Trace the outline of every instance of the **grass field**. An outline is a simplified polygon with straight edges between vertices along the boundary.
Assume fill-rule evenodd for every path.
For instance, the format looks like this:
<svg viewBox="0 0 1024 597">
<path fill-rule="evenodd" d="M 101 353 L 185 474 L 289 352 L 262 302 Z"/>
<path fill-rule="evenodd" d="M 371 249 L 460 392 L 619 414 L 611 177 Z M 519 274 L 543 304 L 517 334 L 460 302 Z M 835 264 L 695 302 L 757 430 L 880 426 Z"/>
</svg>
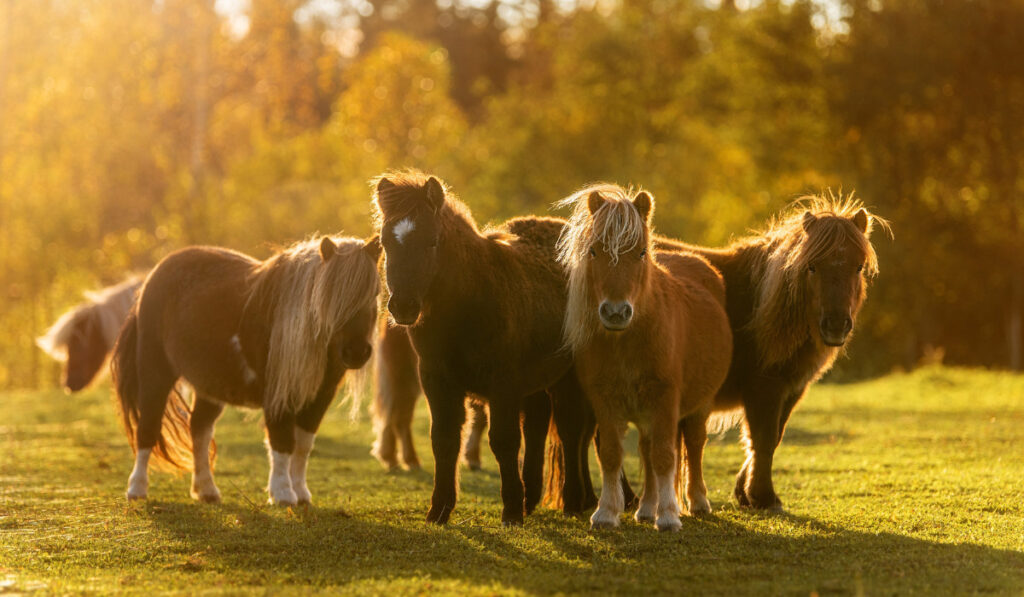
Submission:
<svg viewBox="0 0 1024 597">
<path fill-rule="evenodd" d="M 369 421 L 349 422 L 345 408 L 333 408 L 324 424 L 309 468 L 315 508 L 290 511 L 263 505 L 267 465 L 257 416 L 229 410 L 219 425 L 218 481 L 225 502 L 215 506 L 191 503 L 187 477 L 154 473 L 149 502 L 127 505 L 122 493 L 133 461 L 105 386 L 71 398 L 56 391 L 0 394 L 0 592 L 214 592 L 295 593 L 343 591 L 347 593 L 574 593 L 679 592 L 689 594 L 1024 594 L 1024 376 L 952 369 L 931 368 L 858 384 L 816 386 L 797 411 L 775 463 L 776 487 L 786 506 L 786 514 L 760 515 L 738 509 L 730 500 L 733 474 L 742 460 L 735 433 L 710 442 L 705 471 L 715 514 L 705 519 L 684 518 L 682 532 L 664 535 L 628 520 L 616 531 L 589 532 L 587 523 L 546 509 L 528 518 L 524 529 L 501 528 L 496 467 L 489 457 L 480 473 L 463 472 L 460 504 L 446 529 L 424 524 L 432 481 L 425 405 L 418 415 L 419 447 L 427 472 L 385 473 L 369 455 L 371 436 Z M 635 458 L 627 463 L 632 477 L 637 473 Z"/>
</svg>

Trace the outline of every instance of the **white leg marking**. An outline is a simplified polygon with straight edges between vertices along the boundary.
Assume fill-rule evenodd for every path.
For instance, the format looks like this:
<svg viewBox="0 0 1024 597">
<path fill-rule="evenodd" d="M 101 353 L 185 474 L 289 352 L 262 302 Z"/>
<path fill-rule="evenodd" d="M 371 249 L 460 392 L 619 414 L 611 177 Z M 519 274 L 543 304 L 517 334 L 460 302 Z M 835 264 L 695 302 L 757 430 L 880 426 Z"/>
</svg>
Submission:
<svg viewBox="0 0 1024 597">
<path fill-rule="evenodd" d="M 152 449 L 139 449 L 136 454 L 136 459 L 134 467 L 129 479 L 126 495 L 128 500 L 145 499 L 148 497 L 148 464 Z"/>
<path fill-rule="evenodd" d="M 271 467 L 268 485 L 269 501 L 270 505 L 293 506 L 297 504 L 297 497 L 292 487 L 289 470 L 291 454 L 274 451 L 268 444 L 268 449 Z"/>
<path fill-rule="evenodd" d="M 674 490 L 675 470 L 666 475 L 661 475 L 657 477 L 658 490 L 658 502 L 656 528 L 660 531 L 677 531 L 682 527 L 679 515 L 679 507 Z"/>
<path fill-rule="evenodd" d="M 212 470 L 210 465 L 209 454 L 210 443 L 212 439 L 212 428 L 192 436 L 194 464 L 191 489 L 190 493 L 193 499 L 209 503 L 220 503 L 221 495 L 214 482 Z"/>
<path fill-rule="evenodd" d="M 634 517 L 637 522 L 644 523 L 650 523 L 654 522 L 658 501 L 658 494 L 655 488 L 645 486 L 643 494 L 640 499 L 640 503 Z"/>
<path fill-rule="evenodd" d="M 392 229 L 394 235 L 396 240 L 399 244 L 403 244 L 406 236 L 415 229 L 416 224 L 412 219 L 407 217 L 398 222 Z"/>
<path fill-rule="evenodd" d="M 315 434 L 305 431 L 296 425 L 295 430 L 295 450 L 291 457 L 289 470 L 292 487 L 296 495 L 298 504 L 311 504 L 311 494 L 307 486 L 306 474 L 309 456 L 313 448 L 315 438 Z"/>
<path fill-rule="evenodd" d="M 591 516 L 591 528 L 613 528 L 619 526 L 619 517 L 624 509 L 624 496 L 620 482 L 621 468 L 614 472 L 602 471 L 603 486 L 598 508 Z"/>
</svg>

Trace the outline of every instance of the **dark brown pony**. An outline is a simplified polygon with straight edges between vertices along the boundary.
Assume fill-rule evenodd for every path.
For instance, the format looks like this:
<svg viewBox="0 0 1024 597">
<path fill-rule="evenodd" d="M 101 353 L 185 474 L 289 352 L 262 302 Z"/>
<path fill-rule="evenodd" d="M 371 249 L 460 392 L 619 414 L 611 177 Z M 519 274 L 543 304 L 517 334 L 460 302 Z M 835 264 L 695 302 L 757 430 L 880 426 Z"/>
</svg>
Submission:
<svg viewBox="0 0 1024 597">
<path fill-rule="evenodd" d="M 65 363 L 62 384 L 67 392 L 72 393 L 82 390 L 94 380 L 106 361 L 115 344 L 118 334 L 136 299 L 137 293 L 143 282 L 142 276 L 133 276 L 115 285 L 97 291 L 84 293 L 86 300 L 62 315 L 36 342 L 41 349 L 55 359 Z"/>
<path fill-rule="evenodd" d="M 691 253 L 654 253 L 650 225 L 654 199 L 640 190 L 631 201 L 629 192 L 615 185 L 600 185 L 582 190 L 559 204 L 575 208 L 559 244 L 559 259 L 569 274 L 569 293 L 564 330 L 567 344 L 573 351 L 578 378 L 593 409 L 602 435 L 599 451 L 604 486 L 598 507 L 591 517 L 592 528 L 616 527 L 625 505 L 621 484 L 622 442 L 629 421 L 638 426 L 645 473 L 644 492 L 635 515 L 636 521 L 653 522 L 658 530 L 678 530 L 681 526 L 676 491 L 676 476 L 679 463 L 677 432 L 683 436 L 687 477 L 685 494 L 691 514 L 711 512 L 701 469 L 707 426 L 715 395 L 728 373 L 733 340 L 725 310 L 725 289 L 720 275 L 707 261 Z"/>
<path fill-rule="evenodd" d="M 411 427 L 416 402 L 421 390 L 417 371 L 418 358 L 411 345 L 406 328 L 384 321 L 377 345 L 375 400 L 372 405 L 374 427 L 377 437 L 374 443 L 372 453 L 387 469 L 392 470 L 399 468 L 399 451 L 402 463 L 408 470 L 420 469 L 420 462 L 414 447 Z M 463 444 L 463 458 L 470 470 L 479 470 L 481 466 L 480 447 L 483 434 L 487 427 L 487 415 L 484 405 L 476 400 L 469 400 L 469 430 Z"/>
<path fill-rule="evenodd" d="M 734 351 L 729 373 L 716 399 L 715 410 L 723 414 L 735 412 L 744 418 L 743 441 L 747 457 L 737 477 L 734 495 L 741 506 L 778 511 L 783 506 L 774 489 L 771 475 L 774 454 L 793 410 L 811 384 L 828 371 L 848 341 L 865 296 L 868 280 L 878 273 L 878 262 L 869 238 L 875 224 L 889 230 L 886 221 L 870 214 L 852 195 L 844 198 L 830 195 L 804 198 L 789 214 L 772 222 L 766 230 L 720 249 L 693 246 L 662 238 L 654 239 L 657 249 L 692 251 L 706 258 L 724 277 L 727 296 L 726 307 L 734 337 Z M 557 487 L 561 482 L 560 461 L 554 458 L 547 496 L 557 498 Z M 577 483 L 571 475 L 564 481 L 568 486 Z"/>
<path fill-rule="evenodd" d="M 319 425 L 347 369 L 361 369 L 371 356 L 379 281 L 376 264 L 381 249 L 375 238 L 365 243 L 358 239 L 325 237 L 321 240 L 299 243 L 261 262 L 231 250 L 209 247 L 187 248 L 167 256 L 149 275 L 119 337 L 111 363 L 122 416 L 136 459 L 126 495 L 130 499 L 146 498 L 148 493 L 148 464 L 151 454 L 182 469 L 191 456 L 193 468 L 191 496 L 201 501 L 218 502 L 221 496 L 213 480 L 210 450 L 214 424 L 226 404 L 262 408 L 265 417 L 271 466 L 268 488 L 271 503 L 292 505 L 312 501 L 305 481 L 307 460 Z M 191 410 L 172 389 L 179 377 L 194 387 L 195 397 Z"/>
<path fill-rule="evenodd" d="M 467 394 L 487 400 L 490 414 L 489 442 L 499 467 L 503 505 L 502 522 L 517 525 L 541 498 L 544 442 L 550 416 L 550 402 L 544 391 L 569 373 L 572 358 L 562 349 L 561 328 L 565 303 L 565 278 L 554 257 L 555 245 L 564 221 L 545 218 L 521 218 L 508 221 L 498 231 L 479 232 L 466 206 L 447 193 L 440 180 L 415 172 L 385 174 L 378 178 L 375 195 L 379 231 L 385 254 L 385 273 L 390 297 L 387 307 L 396 323 L 406 326 L 419 360 L 419 377 L 431 411 L 431 440 L 435 461 L 434 489 L 427 521 L 445 524 L 455 507 L 457 495 L 457 463 Z M 522 478 L 518 466 L 521 411 L 526 448 Z"/>
</svg>

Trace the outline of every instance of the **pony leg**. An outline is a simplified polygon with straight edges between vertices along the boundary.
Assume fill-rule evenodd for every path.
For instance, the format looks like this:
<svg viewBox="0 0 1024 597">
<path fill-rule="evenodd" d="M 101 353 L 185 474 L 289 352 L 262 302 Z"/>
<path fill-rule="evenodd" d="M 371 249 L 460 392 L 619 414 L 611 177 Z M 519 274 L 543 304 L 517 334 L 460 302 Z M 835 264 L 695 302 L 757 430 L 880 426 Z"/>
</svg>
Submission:
<svg viewBox="0 0 1024 597">
<path fill-rule="evenodd" d="M 559 501 L 565 515 L 576 515 L 595 505 L 597 500 L 590 483 L 587 450 L 594 433 L 593 412 L 580 387 L 574 371 L 570 370 L 548 390 L 551 400 L 554 429 L 562 448 L 561 458 L 553 455 L 550 465 L 547 493 L 549 506 L 558 507 Z"/>
<path fill-rule="evenodd" d="M 412 383 L 406 388 L 401 396 L 394 399 L 390 421 L 392 431 L 400 446 L 402 462 L 408 470 L 418 470 L 422 467 L 413 442 L 412 426 L 417 398 L 420 392 L 418 381 L 414 377 Z"/>
<path fill-rule="evenodd" d="M 295 447 L 294 417 L 289 414 L 272 416 L 265 411 L 267 436 L 268 455 L 270 463 L 270 471 L 267 490 L 269 495 L 268 504 L 283 506 L 295 506 L 298 502 L 298 498 L 292 486 L 290 474 L 291 457 Z"/>
<path fill-rule="evenodd" d="M 707 419 L 707 413 L 695 413 L 683 419 L 682 426 L 683 442 L 685 446 L 686 492 L 687 505 L 691 515 L 707 514 L 711 512 L 711 506 L 707 496 L 707 490 L 703 477 L 702 459 L 707 437 L 706 423 Z"/>
<path fill-rule="evenodd" d="M 520 400 L 505 398 L 495 398 L 490 401 L 490 411 L 491 417 L 489 433 L 490 445 L 498 464 L 501 483 L 501 495 L 503 503 L 502 523 L 506 526 L 523 524 L 525 504 L 523 483 L 520 473 L 518 461 L 521 441 L 520 422 Z"/>
<path fill-rule="evenodd" d="M 421 370 L 421 377 L 431 414 L 431 443 L 435 461 L 434 482 L 430 508 L 426 521 L 445 525 L 455 507 L 457 499 L 457 475 L 461 430 L 465 419 L 464 392 L 453 389 L 446 384 Z"/>
<path fill-rule="evenodd" d="M 420 469 L 420 464 L 412 441 L 411 424 L 420 388 L 417 369 L 417 356 L 412 346 L 406 330 L 400 327 L 385 326 L 381 332 L 377 353 L 377 388 L 373 410 L 378 436 L 374 443 L 372 454 L 387 468 L 393 470 L 399 467 L 397 452 L 400 443 L 403 463 L 410 469 Z"/>
<path fill-rule="evenodd" d="M 192 413 L 189 421 L 193 447 L 193 473 L 190 493 L 192 498 L 207 503 L 220 503 L 221 495 L 214 482 L 210 450 L 216 421 L 222 413 L 224 408 L 223 404 L 203 398 L 197 393 L 195 399 Z"/>
<path fill-rule="evenodd" d="M 675 491 L 675 479 L 678 467 L 677 436 L 678 430 L 677 417 L 674 410 L 670 413 L 659 413 L 654 419 L 650 427 L 651 434 L 650 463 L 654 473 L 655 485 L 658 496 L 657 514 L 655 526 L 659 531 L 677 531 L 682 527 L 679 515 L 680 510 Z"/>
<path fill-rule="evenodd" d="M 470 400 L 468 404 L 470 415 L 470 431 L 465 440 L 463 447 L 463 456 L 468 468 L 475 471 L 481 469 L 481 457 L 480 453 L 482 437 L 488 425 L 488 418 L 484 405 L 475 400 Z"/>
<path fill-rule="evenodd" d="M 619 517 L 624 509 L 624 497 L 620 480 L 622 465 L 622 444 L 627 424 L 623 421 L 617 420 L 603 413 L 598 413 L 598 427 L 603 433 L 603 438 L 599 447 L 602 476 L 602 490 L 597 509 L 591 516 L 591 529 L 612 528 L 619 526 Z"/>
<path fill-rule="evenodd" d="M 624 507 L 628 509 L 639 506 L 639 500 L 632 488 L 629 482 L 624 470 L 623 470 L 620 476 L 620 480 L 624 497 Z M 593 439 L 597 453 L 600 454 L 600 431 L 593 433 Z M 589 480 L 589 463 L 584 463 L 587 470 L 587 475 Z"/>
<path fill-rule="evenodd" d="M 746 502 L 752 508 L 780 511 L 782 505 L 774 490 L 772 478 L 772 469 L 774 452 L 780 438 L 780 417 L 785 395 L 777 391 L 767 395 L 761 395 L 758 400 L 745 400 L 746 417 L 745 434 L 748 458 L 737 480 L 737 495 L 741 490 Z"/>
<path fill-rule="evenodd" d="M 139 359 L 137 363 L 139 379 L 138 422 L 135 432 L 136 459 L 133 470 L 129 478 L 126 496 L 129 500 L 144 499 L 148 497 L 149 480 L 148 475 L 148 464 L 154 448 L 160 440 L 164 415 L 169 395 L 176 381 L 176 377 L 162 354 L 150 354 L 143 351 L 144 345 L 141 344 L 142 334 L 140 335 Z"/>
<path fill-rule="evenodd" d="M 288 471 L 293 491 L 295 492 L 297 503 L 308 505 L 312 503 L 311 493 L 308 488 L 306 478 L 308 461 L 320 423 L 333 400 L 345 370 L 332 360 L 329 364 L 328 371 L 313 402 L 303 407 L 295 417 L 294 436 L 294 449 L 291 456 Z"/>
<path fill-rule="evenodd" d="M 639 442 L 640 446 L 640 453 L 644 474 L 644 489 L 639 501 L 639 506 L 634 516 L 635 520 L 640 523 L 654 523 L 658 501 L 657 483 L 651 459 L 651 439 L 649 434 L 641 430 Z"/>
<path fill-rule="evenodd" d="M 551 414 L 551 401 L 546 392 L 540 392 L 526 397 L 523 402 L 523 436 L 525 445 L 524 450 L 522 474 L 525 491 L 525 511 L 527 515 L 532 513 L 540 501 L 543 492 L 545 447 Z"/>
</svg>

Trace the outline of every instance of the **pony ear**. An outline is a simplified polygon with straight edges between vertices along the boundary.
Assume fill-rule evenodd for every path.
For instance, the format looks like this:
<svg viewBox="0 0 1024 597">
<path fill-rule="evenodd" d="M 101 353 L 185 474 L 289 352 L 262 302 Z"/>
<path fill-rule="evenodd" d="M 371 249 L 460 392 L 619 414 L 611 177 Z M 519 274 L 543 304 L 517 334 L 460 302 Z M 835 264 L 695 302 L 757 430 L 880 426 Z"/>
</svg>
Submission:
<svg viewBox="0 0 1024 597">
<path fill-rule="evenodd" d="M 440 211 L 445 199 L 445 194 L 443 186 L 437 178 L 431 176 L 427 181 L 425 185 L 426 195 L 428 203 L 435 213 Z"/>
<path fill-rule="evenodd" d="M 850 219 L 854 224 L 862 233 L 867 234 L 870 221 L 870 216 L 865 208 L 860 208 Z"/>
<path fill-rule="evenodd" d="M 375 263 L 379 260 L 382 250 L 382 246 L 380 242 L 380 235 L 376 235 L 366 240 L 361 248 L 371 259 Z"/>
<path fill-rule="evenodd" d="M 395 184 L 385 177 L 381 177 L 378 181 L 376 188 L 378 195 L 382 192 L 386 191 L 396 186 Z"/>
<path fill-rule="evenodd" d="M 606 201 L 602 195 L 597 191 L 592 191 L 588 197 L 588 208 L 591 215 L 595 214 L 599 209 L 605 205 Z"/>
<path fill-rule="evenodd" d="M 653 209 L 653 198 L 647 191 L 639 191 L 635 196 L 632 202 L 634 206 L 645 220 L 649 220 Z"/>
<path fill-rule="evenodd" d="M 802 226 L 805 232 L 809 232 L 809 227 L 818 219 L 815 215 L 809 211 L 806 211 L 802 218 Z"/>
<path fill-rule="evenodd" d="M 322 262 L 327 263 L 337 252 L 337 247 L 330 237 L 324 236 L 320 244 L 320 249 L 319 249 Z"/>
</svg>

